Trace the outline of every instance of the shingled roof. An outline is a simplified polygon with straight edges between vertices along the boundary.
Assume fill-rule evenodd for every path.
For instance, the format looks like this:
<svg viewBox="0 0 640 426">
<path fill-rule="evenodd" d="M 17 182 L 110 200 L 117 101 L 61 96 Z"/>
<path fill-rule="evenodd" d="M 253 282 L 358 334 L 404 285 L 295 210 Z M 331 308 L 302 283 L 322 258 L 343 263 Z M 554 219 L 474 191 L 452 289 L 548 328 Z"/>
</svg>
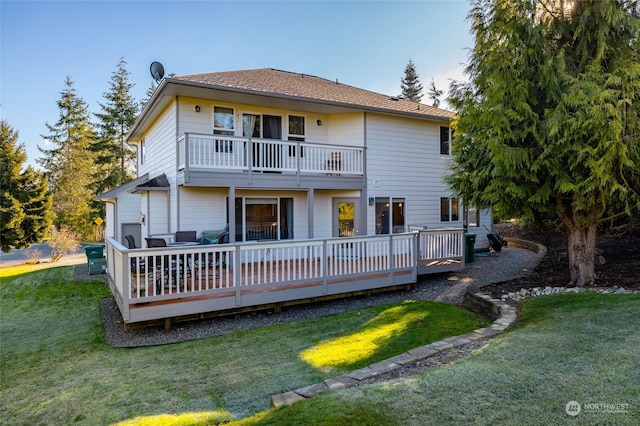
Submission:
<svg viewBox="0 0 640 426">
<path fill-rule="evenodd" d="M 250 93 L 278 96 L 307 101 L 320 101 L 344 106 L 360 108 L 367 110 L 386 111 L 393 113 L 404 113 L 415 116 L 422 116 L 426 118 L 449 119 L 455 116 L 452 112 L 415 102 L 358 88 L 311 75 L 296 73 L 268 68 L 260 69 L 177 76 L 172 79 L 191 82 L 216 88 L 235 89 Z"/>
</svg>

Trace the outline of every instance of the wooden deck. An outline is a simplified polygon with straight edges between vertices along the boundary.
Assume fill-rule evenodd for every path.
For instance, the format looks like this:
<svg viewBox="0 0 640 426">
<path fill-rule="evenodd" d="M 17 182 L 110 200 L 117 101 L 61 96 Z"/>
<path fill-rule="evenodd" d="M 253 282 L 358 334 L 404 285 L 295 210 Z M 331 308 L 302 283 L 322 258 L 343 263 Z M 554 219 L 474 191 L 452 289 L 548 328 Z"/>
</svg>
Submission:
<svg viewBox="0 0 640 426">
<path fill-rule="evenodd" d="M 127 249 L 112 239 L 107 239 L 107 272 L 109 285 L 127 325 L 180 318 L 201 317 L 268 307 L 277 309 L 292 304 L 402 288 L 415 283 L 418 275 L 457 270 L 464 267 L 464 230 L 429 231 L 379 236 L 300 241 L 234 244 L 154 249 Z"/>
</svg>

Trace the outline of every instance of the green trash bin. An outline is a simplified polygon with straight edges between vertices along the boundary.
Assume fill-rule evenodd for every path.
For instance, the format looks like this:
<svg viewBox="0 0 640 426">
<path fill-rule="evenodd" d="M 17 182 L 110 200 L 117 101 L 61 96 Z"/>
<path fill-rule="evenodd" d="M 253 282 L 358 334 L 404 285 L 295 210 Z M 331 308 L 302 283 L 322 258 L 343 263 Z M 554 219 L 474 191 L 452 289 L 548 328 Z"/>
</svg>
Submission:
<svg viewBox="0 0 640 426">
<path fill-rule="evenodd" d="M 477 235 L 472 233 L 468 233 L 466 234 L 465 235 L 465 263 L 470 263 L 474 262 L 474 248 L 476 236 Z"/>
<path fill-rule="evenodd" d="M 88 271 L 89 275 L 94 274 L 98 274 L 103 273 L 106 268 L 106 260 L 104 256 L 104 246 L 86 246 L 85 249 L 87 260 Z"/>
</svg>

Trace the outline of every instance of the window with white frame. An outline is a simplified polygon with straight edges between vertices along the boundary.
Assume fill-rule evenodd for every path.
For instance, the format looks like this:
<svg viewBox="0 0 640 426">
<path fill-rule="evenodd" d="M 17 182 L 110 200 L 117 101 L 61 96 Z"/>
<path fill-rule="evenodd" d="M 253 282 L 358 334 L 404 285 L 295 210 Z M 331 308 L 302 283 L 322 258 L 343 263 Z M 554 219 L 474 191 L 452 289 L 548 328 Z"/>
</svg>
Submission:
<svg viewBox="0 0 640 426">
<path fill-rule="evenodd" d="M 142 139 L 140 144 L 139 153 L 139 157 L 140 163 L 142 166 L 145 162 L 145 148 L 146 142 L 145 144 L 145 139 Z"/>
<path fill-rule="evenodd" d="M 464 225 L 468 227 L 480 227 L 480 218 L 479 211 L 477 207 L 471 206 L 466 206 L 464 212 Z"/>
<path fill-rule="evenodd" d="M 376 210 L 375 214 L 376 224 L 375 234 L 381 234 L 400 233 L 406 231 L 405 215 L 406 203 L 406 198 L 375 197 L 375 206 Z"/>
<path fill-rule="evenodd" d="M 289 115 L 288 118 L 289 121 L 288 126 L 288 140 L 292 141 L 305 142 L 305 117 L 293 115 Z M 293 157 L 296 155 L 296 146 L 289 146 L 289 155 Z M 303 157 L 303 147 L 300 147 L 300 156 Z"/>
<path fill-rule="evenodd" d="M 234 112 L 233 108 L 226 107 L 214 106 L 214 134 L 218 135 L 222 135 L 233 136 L 235 127 L 234 124 Z"/>
<path fill-rule="evenodd" d="M 451 222 L 459 220 L 459 200 L 457 199 L 445 197 L 441 197 L 440 202 L 441 222 Z"/>
<path fill-rule="evenodd" d="M 301 116 L 289 115 L 288 136 L 288 140 L 293 141 L 305 141 L 305 117 Z"/>
<path fill-rule="evenodd" d="M 261 137 L 261 117 L 259 114 L 243 113 L 242 117 L 243 135 L 244 137 L 259 138 Z"/>
<path fill-rule="evenodd" d="M 218 135 L 233 136 L 235 132 L 234 119 L 234 112 L 233 108 L 226 107 L 214 106 L 214 127 L 213 131 L 214 135 Z M 215 138 L 215 151 L 218 152 L 231 153 L 233 150 L 233 141 L 229 140 Z"/>
</svg>

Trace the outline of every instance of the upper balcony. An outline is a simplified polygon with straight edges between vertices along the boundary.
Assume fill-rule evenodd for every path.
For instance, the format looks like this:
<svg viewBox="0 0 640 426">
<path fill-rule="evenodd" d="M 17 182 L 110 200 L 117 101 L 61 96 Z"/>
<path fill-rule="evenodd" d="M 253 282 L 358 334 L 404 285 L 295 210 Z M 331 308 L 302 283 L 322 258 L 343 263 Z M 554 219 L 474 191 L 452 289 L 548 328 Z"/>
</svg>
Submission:
<svg viewBox="0 0 640 426">
<path fill-rule="evenodd" d="M 341 145 L 331 145 L 297 141 L 248 138 L 228 136 L 186 133 L 178 139 L 178 170 L 183 172 L 183 184 L 193 186 L 211 186 L 211 173 L 215 173 L 216 186 L 225 186 L 232 183 L 237 186 L 242 186 L 242 176 L 246 178 L 247 184 L 282 187 L 282 183 L 298 186 L 361 188 L 364 182 L 364 148 Z"/>
</svg>

